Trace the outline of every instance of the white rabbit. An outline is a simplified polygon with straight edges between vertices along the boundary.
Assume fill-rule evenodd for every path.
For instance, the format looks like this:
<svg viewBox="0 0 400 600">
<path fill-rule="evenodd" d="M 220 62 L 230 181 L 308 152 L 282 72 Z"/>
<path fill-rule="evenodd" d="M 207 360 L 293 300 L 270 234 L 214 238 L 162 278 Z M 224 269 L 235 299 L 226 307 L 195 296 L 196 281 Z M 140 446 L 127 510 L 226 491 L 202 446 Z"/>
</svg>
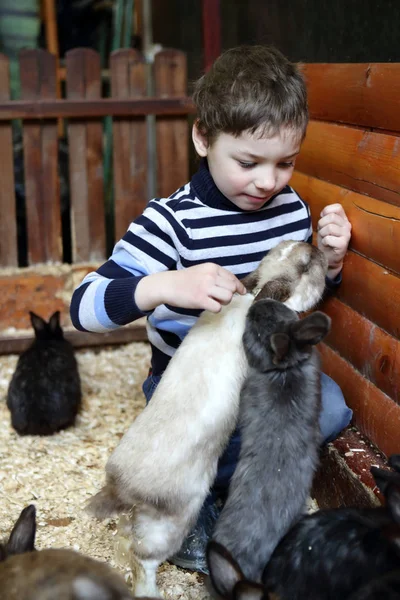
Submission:
<svg viewBox="0 0 400 600">
<path fill-rule="evenodd" d="M 132 567 L 136 581 L 135 596 L 157 596 L 156 573 L 158 565 L 179 550 L 184 539 L 193 525 L 216 474 L 218 459 L 227 443 L 237 421 L 240 390 L 247 372 L 247 363 L 242 344 L 242 339 L 247 312 L 257 293 L 257 298 L 272 296 L 298 311 L 308 310 L 319 300 L 324 290 L 327 261 L 319 250 L 304 242 L 285 241 L 270 251 L 253 273 L 243 280 L 248 291 L 254 290 L 255 294 L 235 295 L 230 303 L 218 313 L 203 312 L 172 358 L 150 402 L 125 434 L 111 455 L 106 466 L 106 485 L 89 503 L 89 511 L 99 518 L 129 511 L 129 516 L 119 525 L 129 539 Z"/>
</svg>

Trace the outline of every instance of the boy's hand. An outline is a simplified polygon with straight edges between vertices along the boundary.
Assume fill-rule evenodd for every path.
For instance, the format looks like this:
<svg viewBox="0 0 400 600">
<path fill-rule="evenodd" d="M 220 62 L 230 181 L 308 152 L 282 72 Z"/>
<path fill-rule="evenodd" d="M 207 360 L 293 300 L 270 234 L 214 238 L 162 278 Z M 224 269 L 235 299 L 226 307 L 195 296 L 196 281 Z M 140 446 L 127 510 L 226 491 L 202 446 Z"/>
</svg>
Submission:
<svg viewBox="0 0 400 600">
<path fill-rule="evenodd" d="M 246 289 L 237 277 L 229 271 L 213 263 L 205 263 L 182 270 L 161 272 L 150 275 L 142 279 L 136 288 L 135 299 L 137 306 L 143 311 L 151 310 L 161 304 L 167 304 L 178 307 L 194 309 L 204 309 L 216 313 L 221 310 L 221 306 L 229 304 L 235 292 L 245 295 Z"/>
<path fill-rule="evenodd" d="M 342 269 L 344 257 L 347 251 L 351 235 L 351 225 L 347 217 L 343 208 L 340 204 L 332 204 L 327 206 L 322 210 L 318 224 L 318 248 L 324 253 L 328 260 L 328 271 L 327 275 L 330 279 L 334 279 Z"/>
</svg>

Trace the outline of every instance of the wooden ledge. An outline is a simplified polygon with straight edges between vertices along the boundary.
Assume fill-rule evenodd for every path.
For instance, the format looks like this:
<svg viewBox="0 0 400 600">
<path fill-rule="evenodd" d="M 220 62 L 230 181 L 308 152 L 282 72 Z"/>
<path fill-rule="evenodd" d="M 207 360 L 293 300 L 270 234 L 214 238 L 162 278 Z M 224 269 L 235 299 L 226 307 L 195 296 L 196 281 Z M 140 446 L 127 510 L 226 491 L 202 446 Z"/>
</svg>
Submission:
<svg viewBox="0 0 400 600">
<path fill-rule="evenodd" d="M 65 338 L 70 341 L 75 348 L 102 346 L 118 344 L 126 344 L 132 342 L 147 341 L 147 335 L 145 325 L 137 325 L 135 326 L 125 327 L 112 331 L 100 334 L 96 333 L 82 332 L 75 330 L 64 329 Z M 21 354 L 32 342 L 34 338 L 33 334 L 31 335 L 9 337 L 0 337 L 0 355 L 11 354 Z"/>
<path fill-rule="evenodd" d="M 387 461 L 383 454 L 375 449 L 367 439 L 362 437 L 355 427 L 350 427 L 337 439 L 323 448 L 320 467 L 315 477 L 313 487 L 313 495 L 320 508 L 330 508 L 344 506 L 375 507 L 380 505 L 383 498 L 376 486 L 370 471 L 370 466 L 387 467 Z"/>
</svg>

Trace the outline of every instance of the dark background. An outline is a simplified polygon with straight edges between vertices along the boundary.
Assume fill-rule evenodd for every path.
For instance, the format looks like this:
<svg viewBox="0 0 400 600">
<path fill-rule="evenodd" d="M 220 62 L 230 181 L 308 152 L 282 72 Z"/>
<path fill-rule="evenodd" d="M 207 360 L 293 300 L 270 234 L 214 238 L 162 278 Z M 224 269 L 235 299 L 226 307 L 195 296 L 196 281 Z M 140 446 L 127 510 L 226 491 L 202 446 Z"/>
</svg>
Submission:
<svg viewBox="0 0 400 600">
<path fill-rule="evenodd" d="M 222 50 L 244 43 L 258 43 L 275 44 L 291 61 L 323 62 L 400 62 L 400 0 L 220 0 Z M 155 43 L 184 50 L 187 54 L 189 78 L 193 80 L 201 74 L 203 66 L 202 57 L 202 0 L 153 0 L 153 37 Z"/>
</svg>

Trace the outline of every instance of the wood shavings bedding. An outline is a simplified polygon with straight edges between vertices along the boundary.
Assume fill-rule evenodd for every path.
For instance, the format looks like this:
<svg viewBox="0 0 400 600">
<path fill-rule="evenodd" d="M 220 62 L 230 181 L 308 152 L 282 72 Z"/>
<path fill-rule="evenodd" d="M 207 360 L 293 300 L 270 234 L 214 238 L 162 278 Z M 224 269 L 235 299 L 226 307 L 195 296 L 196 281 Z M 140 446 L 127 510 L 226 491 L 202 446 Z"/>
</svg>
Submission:
<svg viewBox="0 0 400 600">
<path fill-rule="evenodd" d="M 130 569 L 115 562 L 114 537 L 116 533 L 116 522 L 111 518 L 99 524 L 83 511 L 88 499 L 99 490 L 104 480 L 104 467 L 109 455 L 136 415 L 143 409 L 145 402 L 141 387 L 150 365 L 150 346 L 146 343 L 135 342 L 122 346 L 112 346 L 76 352 L 82 382 L 83 404 L 75 426 L 50 437 L 20 436 L 10 427 L 10 414 L 6 406 L 6 392 L 18 358 L 14 355 L 0 356 L 0 537 L 8 534 L 20 511 L 29 504 L 34 503 L 37 509 L 37 548 L 61 547 L 72 548 L 96 559 L 105 561 L 115 568 L 130 582 Z M 158 570 L 158 583 L 166 599 L 202 600 L 209 598 L 202 574 L 185 571 L 165 562 Z M 315 502 L 310 499 L 308 507 L 309 513 L 317 509 Z"/>
<path fill-rule="evenodd" d="M 72 548 L 94 558 L 105 561 L 115 568 L 130 582 L 130 569 L 115 563 L 114 556 L 114 538 L 117 524 L 112 519 L 99 523 L 84 512 L 85 503 L 103 485 L 105 464 L 109 455 L 134 418 L 143 408 L 145 403 L 141 386 L 147 374 L 150 361 L 150 348 L 148 344 L 136 342 L 119 347 L 111 346 L 93 350 L 81 350 L 76 353 L 82 382 L 83 404 L 75 426 L 50 437 L 20 436 L 10 427 L 10 414 L 6 406 L 6 392 L 18 358 L 14 355 L 0 356 L 0 537 L 7 535 L 23 507 L 31 503 L 36 505 L 38 524 L 36 542 L 37 548 L 62 547 Z M 167 563 L 160 567 L 158 576 L 159 584 L 166 598 L 196 600 L 208 598 L 202 575 L 182 570 Z"/>
</svg>

